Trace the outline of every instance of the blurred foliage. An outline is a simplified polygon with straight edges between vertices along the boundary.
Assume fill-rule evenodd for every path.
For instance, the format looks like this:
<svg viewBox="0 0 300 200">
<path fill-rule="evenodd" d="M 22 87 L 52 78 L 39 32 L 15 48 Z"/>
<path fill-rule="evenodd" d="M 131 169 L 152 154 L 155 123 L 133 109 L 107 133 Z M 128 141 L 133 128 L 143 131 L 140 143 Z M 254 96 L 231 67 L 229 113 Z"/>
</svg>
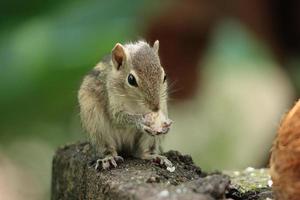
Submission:
<svg viewBox="0 0 300 200">
<path fill-rule="evenodd" d="M 72 117 L 78 110 L 73 111 L 77 106 L 77 90 L 83 76 L 91 67 L 97 63 L 102 56 L 110 51 L 114 43 L 133 39 L 142 26 L 137 16 L 142 14 L 146 4 L 148 9 L 155 5 L 155 0 L 149 6 L 149 2 L 137 0 L 127 1 L 120 0 L 106 1 L 91 0 L 87 1 L 29 1 L 23 2 L 14 0 L 0 3 L 2 13 L 0 21 L 2 25 L 0 33 L 0 65 L 1 69 L 0 88 L 1 97 L 0 101 L 1 109 L 0 123 L 1 141 L 7 143 L 16 136 L 31 136 L 43 138 L 54 144 L 61 143 L 72 134 L 68 126 Z M 7 23 L 6 18 L 10 19 L 11 24 Z"/>
</svg>

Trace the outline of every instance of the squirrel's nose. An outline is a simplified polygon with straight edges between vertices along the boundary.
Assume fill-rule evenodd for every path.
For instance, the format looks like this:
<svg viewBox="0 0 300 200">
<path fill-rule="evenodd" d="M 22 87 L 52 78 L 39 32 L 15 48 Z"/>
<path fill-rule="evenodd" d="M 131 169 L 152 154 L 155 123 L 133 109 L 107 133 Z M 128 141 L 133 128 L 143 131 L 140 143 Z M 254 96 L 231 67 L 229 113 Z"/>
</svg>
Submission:
<svg viewBox="0 0 300 200">
<path fill-rule="evenodd" d="M 154 112 L 158 112 L 159 110 L 159 105 L 155 105 L 153 106 L 152 106 L 151 110 Z"/>
</svg>

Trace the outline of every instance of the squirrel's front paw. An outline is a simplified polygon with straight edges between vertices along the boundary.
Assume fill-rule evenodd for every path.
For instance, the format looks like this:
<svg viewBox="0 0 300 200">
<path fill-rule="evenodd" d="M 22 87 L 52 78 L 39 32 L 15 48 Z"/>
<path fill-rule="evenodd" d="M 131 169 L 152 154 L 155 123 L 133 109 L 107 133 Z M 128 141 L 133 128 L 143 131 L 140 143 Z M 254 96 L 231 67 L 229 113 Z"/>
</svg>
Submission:
<svg viewBox="0 0 300 200">
<path fill-rule="evenodd" d="M 102 159 L 98 159 L 96 162 L 95 169 L 97 170 L 101 169 L 101 168 L 106 170 L 107 169 L 114 168 L 112 167 L 116 168 L 117 167 L 117 163 L 119 162 L 123 162 L 125 160 L 120 156 L 107 156 Z"/>
<path fill-rule="evenodd" d="M 152 136 L 158 135 L 158 133 L 149 126 L 144 124 L 139 125 L 141 126 L 141 130 L 146 133 Z"/>
<path fill-rule="evenodd" d="M 143 124 L 141 124 L 141 127 L 142 131 L 152 136 L 160 135 L 162 134 L 166 134 L 169 130 L 170 128 L 169 127 L 165 127 L 159 130 L 153 128 L 147 125 Z"/>
</svg>

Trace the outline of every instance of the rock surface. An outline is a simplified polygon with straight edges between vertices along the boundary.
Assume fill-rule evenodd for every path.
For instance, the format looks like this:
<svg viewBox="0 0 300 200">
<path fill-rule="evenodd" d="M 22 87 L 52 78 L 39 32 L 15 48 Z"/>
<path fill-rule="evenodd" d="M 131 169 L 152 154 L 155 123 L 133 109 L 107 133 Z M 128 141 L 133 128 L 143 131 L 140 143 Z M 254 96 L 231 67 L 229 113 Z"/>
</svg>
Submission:
<svg viewBox="0 0 300 200">
<path fill-rule="evenodd" d="M 268 199 L 270 200 L 274 197 L 273 196 L 271 188 L 272 184 L 271 178 L 269 174 L 269 170 L 267 169 L 255 169 L 251 167 L 249 167 L 242 171 L 233 171 L 223 172 L 231 177 L 231 182 L 227 196 L 233 199 L 242 200 L 264 200 Z"/>
<path fill-rule="evenodd" d="M 144 199 L 149 200 L 153 199 L 157 200 L 162 199 L 191 199 L 208 200 L 227 199 L 225 198 L 240 199 L 239 194 L 248 195 L 245 193 L 240 193 L 239 189 L 236 185 L 230 184 L 230 176 L 219 173 L 215 173 L 207 174 L 194 164 L 190 156 L 186 155 L 182 155 L 176 151 L 170 151 L 164 154 L 168 159 L 172 161 L 176 168 L 173 173 L 152 163 L 140 159 L 128 158 L 115 169 L 95 171 L 93 162 L 95 159 L 91 146 L 87 143 L 78 143 L 59 148 L 53 160 L 52 183 L 52 200 L 61 200 L 116 199 Z M 270 188 L 265 191 L 254 191 L 258 194 L 266 192 L 270 192 Z M 259 199 L 257 194 L 251 199 Z M 270 197 L 270 193 L 265 197 Z M 243 199 L 248 199 L 244 196 Z"/>
</svg>

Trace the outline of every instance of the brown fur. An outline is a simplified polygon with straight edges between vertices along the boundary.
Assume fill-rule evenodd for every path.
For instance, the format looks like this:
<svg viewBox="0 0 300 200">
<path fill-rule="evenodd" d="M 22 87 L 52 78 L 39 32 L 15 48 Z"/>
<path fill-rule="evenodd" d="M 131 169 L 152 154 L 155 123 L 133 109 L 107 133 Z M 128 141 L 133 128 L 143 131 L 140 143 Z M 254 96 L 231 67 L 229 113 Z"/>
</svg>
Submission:
<svg viewBox="0 0 300 200">
<path fill-rule="evenodd" d="M 272 153 L 270 163 L 270 171 L 273 182 L 273 189 L 275 196 L 276 200 L 300 200 L 300 100 L 296 104 L 283 119 L 276 138 L 273 145 L 272 149 Z"/>
</svg>

